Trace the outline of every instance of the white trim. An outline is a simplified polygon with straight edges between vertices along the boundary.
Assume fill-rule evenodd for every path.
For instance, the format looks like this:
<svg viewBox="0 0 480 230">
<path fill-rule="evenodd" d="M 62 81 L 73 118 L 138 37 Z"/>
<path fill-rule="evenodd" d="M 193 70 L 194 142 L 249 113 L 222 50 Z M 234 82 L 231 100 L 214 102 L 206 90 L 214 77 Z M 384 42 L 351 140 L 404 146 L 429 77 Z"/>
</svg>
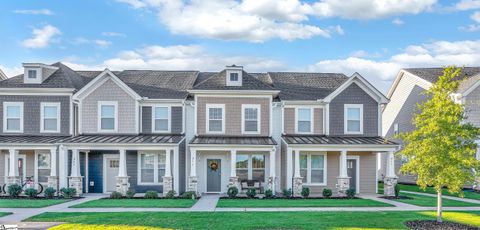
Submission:
<svg viewBox="0 0 480 230">
<path fill-rule="evenodd" d="M 360 192 L 360 156 L 356 155 L 348 155 L 347 153 L 347 160 L 352 160 L 350 159 L 356 160 L 357 165 L 356 166 L 356 193 L 359 194 Z M 377 184 L 378 184 L 378 181 L 374 182 Z"/>
<path fill-rule="evenodd" d="M 151 129 L 152 133 L 170 133 L 171 131 L 171 107 L 167 105 L 162 105 L 158 104 L 151 107 L 152 109 L 152 115 L 151 119 L 152 119 L 151 125 Z M 155 121 L 156 123 L 156 109 L 158 108 L 166 108 L 167 110 L 167 130 L 158 130 L 154 129 L 156 128 Z M 164 118 L 159 118 L 162 119 L 166 119 Z"/>
<path fill-rule="evenodd" d="M 268 95 L 268 97 L 271 97 L 271 95 L 275 95 L 281 92 L 278 90 L 187 90 L 187 92 L 200 96 L 199 94 L 202 94 L 203 96 L 212 97 L 240 97 L 238 96 L 247 97 L 259 97 L 259 95 Z"/>
<path fill-rule="evenodd" d="M 363 104 L 344 104 L 344 134 L 363 134 L 363 111 Z M 359 126 L 360 130 L 358 131 L 348 131 L 348 115 L 347 111 L 351 108 L 356 109 L 360 109 L 360 128 Z"/>
<path fill-rule="evenodd" d="M 146 151 L 140 152 L 142 151 L 137 151 L 137 185 L 163 185 L 163 182 L 159 182 L 158 179 L 158 169 L 159 171 L 158 165 L 159 159 L 161 154 L 164 154 L 165 158 L 165 164 L 169 164 L 171 162 L 166 162 L 166 154 L 171 154 L 169 149 L 158 149 L 155 151 Z M 141 155 L 145 155 L 146 154 L 153 154 L 154 156 L 154 182 L 142 182 L 141 179 L 142 174 L 141 173 Z M 158 151 L 163 151 L 166 153 L 162 153 Z M 165 170 L 166 172 L 166 168 L 165 166 Z"/>
<path fill-rule="evenodd" d="M 224 134 L 225 132 L 225 116 L 226 118 L 225 112 L 226 112 L 225 108 L 225 104 L 206 104 L 206 124 L 206 128 L 205 133 L 210 134 Z M 209 120 L 210 122 L 209 113 L 209 109 L 212 108 L 221 108 L 222 110 L 222 130 L 220 131 L 210 131 L 210 127 Z"/>
<path fill-rule="evenodd" d="M 141 132 L 141 128 L 140 130 L 141 124 L 140 125 L 141 120 L 140 118 L 141 112 L 141 108 L 139 104 L 139 101 L 135 101 L 135 129 L 137 134 Z"/>
<path fill-rule="evenodd" d="M 330 102 L 337 96 L 352 84 L 355 83 L 370 96 L 378 102 L 384 104 L 384 103 L 388 103 L 389 99 L 387 98 L 377 89 L 369 82 L 363 78 L 360 74 L 356 73 L 354 73 L 350 78 L 334 91 L 329 95 L 322 100 L 325 102 Z"/>
<path fill-rule="evenodd" d="M 3 102 L 3 132 L 6 133 L 23 133 L 24 131 L 24 103 L 22 102 Z M 19 125 L 19 130 L 8 130 L 7 127 L 7 107 L 9 106 L 18 106 L 20 111 L 19 110 L 20 114 L 19 120 L 20 118 Z"/>
<path fill-rule="evenodd" d="M 241 126 L 242 134 L 260 134 L 261 132 L 261 105 L 259 104 L 242 104 L 241 119 Z M 248 109 L 257 109 L 257 131 L 245 131 L 245 121 L 246 123 L 245 116 L 245 109 Z"/>
<path fill-rule="evenodd" d="M 17 159 L 20 158 L 24 159 L 23 160 L 23 171 L 22 169 L 23 176 L 22 180 L 26 180 L 26 158 L 27 160 L 26 155 L 27 154 L 23 154 L 17 153 Z M 7 177 L 9 174 L 9 157 L 9 153 L 5 154 L 5 173 L 4 175 Z M 17 149 L 16 150 L 17 152 Z"/>
<path fill-rule="evenodd" d="M 304 151 L 300 151 L 299 157 L 300 156 L 301 158 L 301 155 L 306 155 L 307 157 L 307 182 L 302 184 L 309 186 L 326 186 L 327 184 L 327 159 L 328 155 L 327 152 L 323 151 L 324 152 L 314 152 Z M 311 180 L 311 156 L 313 155 L 321 155 L 324 157 L 323 174 L 323 183 L 312 183 Z"/>
<path fill-rule="evenodd" d="M 281 134 L 285 134 L 285 107 L 283 103 L 282 102 L 281 109 Z M 273 117 L 273 114 L 271 114 L 271 117 Z M 270 129 L 273 129 L 273 127 L 270 127 Z"/>
<path fill-rule="evenodd" d="M 466 97 L 467 96 L 477 88 L 480 86 L 480 80 L 478 80 L 466 90 L 462 93 L 462 97 Z"/>
<path fill-rule="evenodd" d="M 227 67 L 226 72 L 226 86 L 242 86 L 243 78 L 243 71 L 240 69 L 228 69 Z M 233 74 L 237 74 L 237 81 L 233 81 L 231 80 L 231 76 L 232 72 Z"/>
<path fill-rule="evenodd" d="M 40 105 L 41 114 L 40 119 L 40 132 L 43 133 L 60 133 L 61 129 L 61 103 L 59 102 L 41 102 Z M 44 110 L 46 106 L 51 107 L 56 107 L 56 113 L 57 129 L 55 130 L 45 130 L 45 126 L 44 128 L 45 123 L 44 121 L 45 117 Z M 49 118 L 47 119 L 51 119 L 53 118 Z"/>
<path fill-rule="evenodd" d="M 73 132 L 77 131 L 75 129 L 75 121 L 76 121 L 74 117 L 75 116 L 74 111 L 74 103 L 72 99 L 72 95 L 70 95 L 69 98 L 69 134 L 73 136 L 75 133 Z"/>
<path fill-rule="evenodd" d="M 314 121 L 313 116 L 314 118 L 313 112 L 314 114 L 314 108 L 310 107 L 295 107 L 295 133 L 298 134 L 310 134 L 314 133 Z M 299 122 L 298 118 L 299 118 L 298 114 L 298 110 L 300 110 L 301 109 L 306 109 L 310 110 L 310 132 L 300 132 L 298 129 L 298 122 Z"/>
<path fill-rule="evenodd" d="M 391 98 L 399 83 L 401 79 L 405 77 L 406 76 L 410 76 L 416 78 L 421 84 L 419 86 L 425 89 L 427 89 L 431 87 L 432 85 L 432 83 L 411 73 L 404 69 L 401 69 L 398 73 L 392 85 L 387 94 L 387 98 Z"/>
<path fill-rule="evenodd" d="M 268 127 L 269 133 L 270 138 L 273 134 L 273 112 L 274 114 L 273 107 L 273 99 L 269 100 L 269 129 Z M 261 117 L 261 113 L 260 112 L 259 117 L 260 117 Z M 258 118 L 260 119 L 262 118 L 260 118 Z"/>
<path fill-rule="evenodd" d="M 103 181 L 102 179 L 103 187 L 103 193 L 109 193 L 111 192 L 107 192 L 107 187 L 106 189 L 107 181 L 107 158 L 113 158 L 116 159 L 117 157 L 119 161 L 119 154 L 103 154 Z M 88 190 L 88 186 L 85 190 L 87 191 Z"/>
<path fill-rule="evenodd" d="M 97 132 L 104 133 L 114 133 L 118 132 L 118 102 L 116 101 L 98 101 L 97 104 Z M 102 116 L 101 111 L 102 106 L 114 106 L 114 129 L 102 129 L 101 124 L 101 120 Z"/>
<path fill-rule="evenodd" d="M 70 88 L 2 88 L 0 95 L 60 95 L 67 96 L 72 95 L 72 92 L 76 89 Z"/>
<path fill-rule="evenodd" d="M 48 176 L 52 175 L 51 174 L 52 166 L 52 156 L 50 152 L 51 151 L 45 152 L 47 151 L 43 152 L 34 151 L 34 180 L 36 183 L 40 183 L 39 181 L 39 177 L 38 170 L 40 169 L 38 165 L 38 155 L 41 154 L 48 154 L 50 157 L 49 166 L 51 166 L 47 169 L 50 169 L 50 173 Z M 35 188 L 39 187 L 38 186 L 38 184 L 35 184 Z M 47 179 L 47 182 L 43 182 L 43 183 L 47 183 L 48 181 Z M 44 169 L 46 168 L 41 168 Z"/>
<path fill-rule="evenodd" d="M 324 131 L 325 135 L 329 135 L 330 118 L 329 117 L 330 113 L 329 115 L 329 104 L 327 104 L 326 103 L 325 108 L 324 112 L 325 110 L 324 123 L 325 121 Z"/>
<path fill-rule="evenodd" d="M 263 156 L 264 160 L 264 166 L 263 171 L 264 169 L 264 176 L 263 181 L 264 185 L 266 181 L 268 177 L 267 172 L 267 156 L 270 156 L 270 152 L 266 153 L 264 152 L 266 151 L 250 152 L 237 153 L 239 152 L 237 150 L 236 156 L 237 158 L 242 155 L 247 156 L 247 178 L 248 180 L 252 180 L 253 176 L 253 167 L 252 158 L 254 155 L 259 156 Z M 231 159 L 232 163 L 233 161 L 235 165 L 236 166 L 236 160 L 238 159 L 234 158 L 236 159 Z M 235 167 L 235 170 L 236 176 L 239 176 L 236 172 L 239 168 Z M 240 168 L 244 170 L 246 169 L 244 168 Z M 254 168 L 257 169 L 262 169 L 260 168 Z M 265 153 L 260 153 L 263 152 Z"/>
<path fill-rule="evenodd" d="M 378 130 L 377 133 L 378 131 L 377 135 L 379 136 L 382 136 L 382 129 L 383 131 L 382 127 L 383 123 L 382 125 L 382 106 L 379 102 L 378 107 L 378 113 L 377 117 L 378 115 L 377 122 Z"/>
<path fill-rule="evenodd" d="M 89 151 L 86 151 L 85 154 L 85 167 L 84 165 L 85 169 L 85 193 L 89 193 Z"/>
</svg>

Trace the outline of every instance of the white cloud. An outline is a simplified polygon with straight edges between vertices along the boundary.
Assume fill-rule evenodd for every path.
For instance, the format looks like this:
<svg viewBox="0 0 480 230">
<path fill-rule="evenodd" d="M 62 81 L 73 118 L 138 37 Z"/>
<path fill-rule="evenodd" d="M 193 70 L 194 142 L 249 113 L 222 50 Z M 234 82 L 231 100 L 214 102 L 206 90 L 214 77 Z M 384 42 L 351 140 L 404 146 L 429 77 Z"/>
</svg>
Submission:
<svg viewBox="0 0 480 230">
<path fill-rule="evenodd" d="M 480 23 L 480 11 L 477 11 L 473 13 L 470 17 L 472 20 L 478 23 Z"/>
<path fill-rule="evenodd" d="M 53 15 L 54 13 L 48 9 L 33 9 L 31 10 L 14 10 L 13 12 L 18 14 L 22 14 L 39 15 Z"/>
<path fill-rule="evenodd" d="M 459 10 L 467 10 L 476 9 L 480 8 L 480 0 L 460 0 L 455 6 L 456 9 Z"/>
<path fill-rule="evenodd" d="M 467 26 L 463 26 L 459 27 L 459 30 L 467 32 L 473 32 L 480 31 L 480 24 L 471 24 Z"/>
<path fill-rule="evenodd" d="M 43 48 L 49 45 L 54 37 L 61 34 L 61 31 L 57 28 L 51 25 L 47 25 L 42 28 L 38 29 L 33 29 L 32 33 L 33 37 L 22 41 L 22 45 L 27 48 Z"/>
<path fill-rule="evenodd" d="M 145 3 L 140 0 L 116 0 L 116 1 L 129 4 L 131 6 L 134 8 L 142 8 L 148 6 Z"/>
<path fill-rule="evenodd" d="M 397 18 L 393 20 L 392 19 L 392 23 L 395 25 L 398 25 L 399 26 L 404 24 L 404 21 L 400 20 L 402 19 Z"/>
<path fill-rule="evenodd" d="M 353 52 L 349 55 L 352 57 L 363 58 L 379 58 L 383 55 L 378 52 L 372 53 L 368 53 L 367 51 L 363 50 L 358 50 Z"/>
<path fill-rule="evenodd" d="M 105 48 L 111 45 L 112 43 L 112 42 L 105 40 L 98 39 L 94 41 L 96 45 L 100 46 L 98 47 L 103 47 Z"/>
<path fill-rule="evenodd" d="M 117 37 L 126 37 L 126 35 L 122 33 L 115 32 L 111 32 L 107 31 L 108 32 L 102 32 L 102 36 Z"/>
<path fill-rule="evenodd" d="M 71 41 L 72 44 L 77 45 L 93 44 L 101 48 L 105 48 L 109 47 L 112 43 L 113 42 L 105 40 L 99 39 L 92 40 L 82 37 L 78 37 Z"/>
<path fill-rule="evenodd" d="M 16 76 L 23 73 L 23 68 L 19 67 L 8 67 L 0 65 L 0 70 L 4 72 L 4 73 L 8 78 Z"/>
</svg>

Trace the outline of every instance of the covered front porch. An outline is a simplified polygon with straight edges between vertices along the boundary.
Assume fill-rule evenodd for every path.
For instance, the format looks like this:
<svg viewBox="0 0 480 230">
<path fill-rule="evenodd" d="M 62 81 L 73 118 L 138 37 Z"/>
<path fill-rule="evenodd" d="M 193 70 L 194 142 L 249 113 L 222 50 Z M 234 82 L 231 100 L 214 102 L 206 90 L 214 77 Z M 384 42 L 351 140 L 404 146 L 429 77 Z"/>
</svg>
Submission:
<svg viewBox="0 0 480 230">
<path fill-rule="evenodd" d="M 226 193 L 229 187 L 237 187 L 240 193 L 244 192 L 249 188 L 255 188 L 259 194 L 270 188 L 275 193 L 275 186 L 277 182 L 275 161 L 277 148 L 274 140 L 267 137 L 196 137 L 189 143 L 190 157 L 190 174 L 188 178 L 188 190 L 197 192 L 198 194 L 209 193 Z"/>
<path fill-rule="evenodd" d="M 284 164 L 286 173 L 284 182 L 286 188 L 292 189 L 294 196 L 299 196 L 303 187 L 309 187 L 311 193 L 320 195 L 324 189 L 330 189 L 339 196 L 344 196 L 348 189 L 352 189 L 358 194 L 375 194 L 377 191 L 377 171 L 378 153 L 386 154 L 393 159 L 393 155 L 397 148 L 397 144 L 386 140 L 380 137 L 336 137 L 314 136 L 283 136 L 282 141 L 282 154 L 285 158 Z M 393 170 L 393 162 L 391 162 L 389 173 L 386 177 L 390 179 L 390 183 L 386 183 L 385 193 L 389 195 L 393 192 L 393 187 L 396 183 L 396 176 Z"/>
</svg>

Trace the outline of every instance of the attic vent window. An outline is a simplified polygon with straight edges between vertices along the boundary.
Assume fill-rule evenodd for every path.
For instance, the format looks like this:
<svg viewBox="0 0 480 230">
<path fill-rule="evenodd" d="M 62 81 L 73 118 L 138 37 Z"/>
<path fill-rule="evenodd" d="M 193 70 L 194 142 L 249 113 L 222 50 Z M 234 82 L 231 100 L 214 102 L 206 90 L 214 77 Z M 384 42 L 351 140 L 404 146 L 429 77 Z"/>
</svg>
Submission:
<svg viewBox="0 0 480 230">
<path fill-rule="evenodd" d="M 235 82 L 237 82 L 239 79 L 239 74 L 237 73 L 230 73 L 230 81 Z"/>
<path fill-rule="evenodd" d="M 37 71 L 35 70 L 28 70 L 28 78 L 31 79 L 36 79 L 37 77 Z"/>
</svg>

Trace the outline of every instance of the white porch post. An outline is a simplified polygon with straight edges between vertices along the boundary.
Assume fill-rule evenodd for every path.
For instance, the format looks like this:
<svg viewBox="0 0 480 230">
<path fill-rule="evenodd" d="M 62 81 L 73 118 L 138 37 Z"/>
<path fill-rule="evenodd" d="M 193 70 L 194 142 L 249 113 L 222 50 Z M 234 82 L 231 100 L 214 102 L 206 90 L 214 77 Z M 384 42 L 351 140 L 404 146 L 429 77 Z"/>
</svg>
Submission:
<svg viewBox="0 0 480 230">
<path fill-rule="evenodd" d="M 293 162 L 292 155 L 293 157 L 293 152 L 292 148 L 288 148 L 287 151 L 287 167 L 286 171 L 287 177 L 286 186 L 287 184 L 287 189 L 292 189 L 293 173 Z"/>
<path fill-rule="evenodd" d="M 349 186 L 350 178 L 348 177 L 347 170 L 347 150 L 342 150 L 340 154 L 339 163 L 339 175 L 337 179 L 337 187 L 339 195 L 344 195 L 349 188 L 350 184 Z"/>
<path fill-rule="evenodd" d="M 179 193 L 180 187 L 180 175 L 179 177 L 180 170 L 180 166 L 179 161 L 180 163 L 179 154 L 179 147 L 177 146 L 173 148 L 173 178 L 174 190 L 178 193 Z"/>
<path fill-rule="evenodd" d="M 122 195 L 126 195 L 130 185 L 128 179 L 129 181 L 129 177 L 127 174 L 127 168 L 126 149 L 121 148 L 123 149 L 119 149 L 119 172 L 117 177 L 116 178 L 116 191 L 122 194 Z"/>
<path fill-rule="evenodd" d="M 72 188 L 76 189 L 77 196 L 81 196 L 83 188 L 82 177 L 80 173 L 80 159 L 79 150 L 77 149 L 73 149 L 72 152 L 71 171 L 69 183 L 69 187 Z"/>
<path fill-rule="evenodd" d="M 9 185 L 18 184 L 22 183 L 21 182 L 21 179 L 19 175 L 18 166 L 18 150 L 14 149 L 9 149 L 9 169 L 7 177 L 7 182 L 6 180 L 7 187 L 7 189 Z"/>
<path fill-rule="evenodd" d="M 190 172 L 190 176 L 188 182 L 188 191 L 194 191 L 195 193 L 199 193 L 198 192 L 197 188 L 198 180 L 196 172 L 197 150 L 193 148 L 190 148 L 190 165 L 191 163 Z"/>
<path fill-rule="evenodd" d="M 50 175 L 48 178 L 48 183 L 47 181 L 48 187 L 51 187 L 58 191 L 58 183 L 57 164 L 57 148 L 55 147 L 50 149 L 50 155 L 51 163 L 50 161 L 51 167 L 50 165 L 51 170 Z"/>
<path fill-rule="evenodd" d="M 165 196 L 169 191 L 173 190 L 172 176 L 171 169 L 171 148 L 168 148 L 164 151 L 166 151 L 166 157 L 165 170 L 165 174 L 163 178 L 163 195 Z"/>
<path fill-rule="evenodd" d="M 59 148 L 59 157 L 58 155 L 59 161 L 59 174 L 58 172 L 59 180 L 59 188 L 63 188 L 69 186 L 67 185 L 68 169 L 68 165 L 67 156 L 68 152 L 64 145 L 60 145 Z"/>
<path fill-rule="evenodd" d="M 301 196 L 301 193 L 303 185 L 303 178 L 301 177 L 300 170 L 300 151 L 298 150 L 294 150 L 295 159 L 294 160 L 295 163 L 294 168 L 293 190 L 293 195 L 299 197 L 297 196 Z"/>
<path fill-rule="evenodd" d="M 395 185 L 397 184 L 397 180 L 398 178 L 395 173 L 395 158 L 394 153 L 393 151 L 389 151 L 388 153 L 387 151 L 387 156 L 386 175 L 384 179 L 384 195 L 387 196 L 394 196 L 395 194 Z"/>
<path fill-rule="evenodd" d="M 231 187 L 239 187 L 238 184 L 238 178 L 236 174 L 236 166 L 237 150 L 231 150 L 230 153 L 231 171 L 230 173 L 229 184 L 228 186 Z"/>
<path fill-rule="evenodd" d="M 275 173 L 276 168 L 275 163 L 276 165 L 276 159 L 275 157 L 276 153 L 276 149 L 274 146 L 271 151 L 270 149 L 269 160 L 269 169 L 270 175 L 268 181 L 268 188 L 272 190 L 273 194 L 275 194 L 275 189 L 276 171 Z"/>
</svg>

